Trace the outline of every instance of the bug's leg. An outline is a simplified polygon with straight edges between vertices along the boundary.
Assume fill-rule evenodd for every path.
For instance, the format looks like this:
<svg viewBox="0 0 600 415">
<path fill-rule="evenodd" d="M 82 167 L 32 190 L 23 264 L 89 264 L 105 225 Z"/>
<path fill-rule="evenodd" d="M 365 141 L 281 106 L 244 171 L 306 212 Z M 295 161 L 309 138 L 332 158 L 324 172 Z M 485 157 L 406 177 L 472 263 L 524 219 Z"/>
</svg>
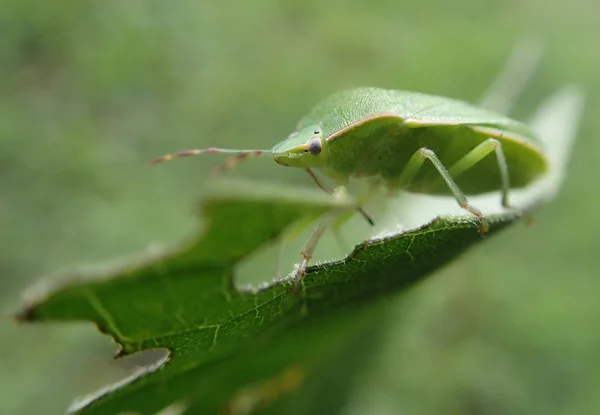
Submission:
<svg viewBox="0 0 600 415">
<path fill-rule="evenodd" d="M 278 250 L 276 266 L 276 271 L 275 280 L 280 280 L 282 276 L 282 270 L 283 258 L 285 250 L 285 246 L 289 243 L 295 241 L 303 231 L 304 231 L 318 219 L 318 217 L 308 217 L 294 224 L 289 228 L 280 236 L 278 241 L 279 245 Z"/>
<path fill-rule="evenodd" d="M 306 169 L 307 172 L 311 178 L 320 189 L 329 194 L 333 194 L 333 189 L 325 185 L 311 169 Z"/>
<path fill-rule="evenodd" d="M 345 221 L 349 219 L 352 215 L 345 215 L 349 211 L 346 209 L 331 213 L 324 216 L 321 220 L 317 228 L 302 251 L 303 259 L 296 272 L 294 284 L 291 290 L 292 293 L 297 294 L 299 290 L 301 282 L 304 277 L 307 267 L 312 257 L 317 244 L 327 227 L 332 223 L 336 226 L 340 226 Z M 332 196 L 337 199 L 343 199 L 348 197 L 347 189 L 343 186 L 338 186 L 333 191 Z M 354 208 L 350 211 L 353 212 Z"/>
<path fill-rule="evenodd" d="M 510 182 L 509 177 L 508 164 L 500 141 L 492 138 L 490 138 L 477 146 L 458 161 L 448 170 L 450 175 L 455 178 L 459 176 L 472 167 L 492 152 L 495 152 L 501 179 L 501 191 L 502 197 L 501 202 L 503 207 L 510 208 L 509 201 L 509 196 Z"/>
<path fill-rule="evenodd" d="M 329 217 L 325 217 L 321 222 L 318 227 L 312 235 L 308 242 L 301 252 L 303 259 L 298 268 L 296 272 L 294 284 L 291 290 L 292 294 L 298 294 L 301 282 L 304 277 L 307 267 L 312 257 L 317 244 L 326 229 L 330 219 Z"/>
<path fill-rule="evenodd" d="M 425 161 L 428 160 L 433 164 L 449 188 L 460 206 L 478 218 L 481 222 L 480 231 L 482 235 L 488 232 L 489 226 L 488 222 L 479 209 L 469 204 L 466 196 L 456 183 L 449 172 L 438 157 L 432 150 L 423 147 L 413 154 L 401 174 L 398 180 L 399 186 L 403 187 L 409 184 L 419 171 Z"/>
<path fill-rule="evenodd" d="M 325 185 L 311 169 L 305 169 L 309 175 L 317 185 L 320 188 L 327 193 L 333 195 L 334 190 Z M 373 226 L 374 222 L 372 218 L 366 213 L 360 204 L 356 205 L 356 210 L 366 219 L 369 224 Z"/>
<path fill-rule="evenodd" d="M 509 202 L 510 183 L 509 176 L 508 164 L 502 147 L 502 143 L 498 140 L 490 138 L 465 155 L 462 159 L 455 163 L 449 170 L 450 174 L 454 177 L 457 177 L 492 152 L 495 152 L 501 180 L 501 203 L 504 208 L 513 209 Z M 524 218 L 529 226 L 534 222 L 531 213 L 518 211 Z"/>
</svg>

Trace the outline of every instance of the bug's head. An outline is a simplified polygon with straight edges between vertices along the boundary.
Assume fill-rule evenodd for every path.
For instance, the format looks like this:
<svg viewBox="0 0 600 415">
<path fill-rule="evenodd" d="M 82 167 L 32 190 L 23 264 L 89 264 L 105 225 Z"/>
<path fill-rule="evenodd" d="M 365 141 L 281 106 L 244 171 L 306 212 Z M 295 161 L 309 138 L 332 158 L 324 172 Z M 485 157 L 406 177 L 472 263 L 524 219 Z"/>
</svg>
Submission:
<svg viewBox="0 0 600 415">
<path fill-rule="evenodd" d="M 272 150 L 275 161 L 280 164 L 286 166 L 303 168 L 312 167 L 318 167 L 324 165 L 327 155 L 327 142 L 323 135 L 322 128 L 319 124 L 315 124 L 306 127 L 297 132 L 293 133 L 285 140 L 274 146 Z"/>
</svg>

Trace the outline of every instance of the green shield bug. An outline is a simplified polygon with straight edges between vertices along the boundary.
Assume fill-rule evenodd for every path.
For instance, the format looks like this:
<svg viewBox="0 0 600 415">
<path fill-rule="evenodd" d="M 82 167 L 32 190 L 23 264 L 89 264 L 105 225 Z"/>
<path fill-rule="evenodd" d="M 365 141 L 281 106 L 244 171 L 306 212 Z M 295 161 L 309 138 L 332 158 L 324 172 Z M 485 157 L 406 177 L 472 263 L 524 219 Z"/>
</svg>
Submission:
<svg viewBox="0 0 600 415">
<path fill-rule="evenodd" d="M 297 131 L 269 150 L 239 150 L 212 148 L 185 151 L 164 156 L 149 162 L 153 164 L 174 158 L 207 153 L 228 153 L 234 155 L 220 166 L 224 170 L 249 157 L 271 154 L 278 164 L 306 170 L 319 187 L 332 194 L 345 187 L 351 178 L 373 178 L 390 191 L 403 191 L 432 194 L 451 193 L 461 207 L 477 218 L 481 222 L 480 231 L 484 235 L 488 229 L 488 222 L 480 210 L 469 204 L 466 195 L 500 190 L 502 207 L 509 208 L 509 189 L 525 187 L 548 169 L 548 162 L 538 141 L 528 127 L 503 115 L 448 98 L 413 92 L 375 88 L 356 88 L 334 94 L 317 105 L 300 121 Z M 298 288 L 319 238 L 326 226 L 323 221 L 302 252 L 304 258 L 296 272 L 294 291 Z M 327 187 L 316 174 L 317 170 L 332 181 L 335 189 Z M 371 218 L 358 205 L 357 210 L 372 224 Z"/>
</svg>

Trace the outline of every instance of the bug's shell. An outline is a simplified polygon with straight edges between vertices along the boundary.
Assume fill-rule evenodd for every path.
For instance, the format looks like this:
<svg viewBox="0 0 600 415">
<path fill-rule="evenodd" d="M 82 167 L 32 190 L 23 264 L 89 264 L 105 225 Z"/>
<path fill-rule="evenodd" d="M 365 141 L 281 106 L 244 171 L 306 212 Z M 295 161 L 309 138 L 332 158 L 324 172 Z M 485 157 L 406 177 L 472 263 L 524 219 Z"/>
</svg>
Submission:
<svg viewBox="0 0 600 415">
<path fill-rule="evenodd" d="M 395 181 L 411 156 L 421 147 L 426 147 L 434 151 L 448 168 L 480 143 L 489 138 L 495 138 L 501 142 L 507 159 L 512 189 L 523 187 L 548 170 L 548 162 L 538 141 L 526 125 L 499 114 L 453 99 L 413 92 L 372 88 L 356 88 L 334 94 L 317 105 L 300 121 L 299 128 L 319 123 L 329 146 L 329 154 L 326 166 L 322 166 L 323 172 L 339 183 L 351 177 L 380 176 L 389 188 L 395 189 Z M 455 180 L 464 192 L 472 194 L 498 190 L 501 182 L 495 154 L 490 154 Z M 448 193 L 447 187 L 431 164 L 426 162 L 418 175 L 406 189 L 413 192 L 434 193 Z"/>
</svg>

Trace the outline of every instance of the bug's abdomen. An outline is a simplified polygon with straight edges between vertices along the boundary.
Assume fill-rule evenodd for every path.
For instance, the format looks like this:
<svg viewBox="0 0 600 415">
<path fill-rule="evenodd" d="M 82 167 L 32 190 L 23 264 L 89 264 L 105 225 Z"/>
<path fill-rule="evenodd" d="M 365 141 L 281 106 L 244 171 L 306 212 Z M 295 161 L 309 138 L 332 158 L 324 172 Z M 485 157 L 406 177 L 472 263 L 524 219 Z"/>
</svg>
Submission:
<svg viewBox="0 0 600 415">
<path fill-rule="evenodd" d="M 348 131 L 329 143 L 329 155 L 327 169 L 338 177 L 381 177 L 388 188 L 400 190 L 399 177 L 412 155 L 420 149 L 424 147 L 434 151 L 448 169 L 480 143 L 490 138 L 495 138 L 501 141 L 508 163 L 512 188 L 524 187 L 545 170 L 546 166 L 545 161 L 535 149 L 526 146 L 522 142 L 506 138 L 499 134 L 495 137 L 476 131 L 467 125 L 411 128 L 403 125 L 401 119 L 382 118 Z M 455 180 L 465 193 L 473 194 L 499 190 L 501 182 L 496 156 L 491 153 Z M 413 192 L 439 194 L 445 194 L 450 192 L 437 171 L 429 161 L 425 161 L 417 176 L 404 189 Z"/>
</svg>

